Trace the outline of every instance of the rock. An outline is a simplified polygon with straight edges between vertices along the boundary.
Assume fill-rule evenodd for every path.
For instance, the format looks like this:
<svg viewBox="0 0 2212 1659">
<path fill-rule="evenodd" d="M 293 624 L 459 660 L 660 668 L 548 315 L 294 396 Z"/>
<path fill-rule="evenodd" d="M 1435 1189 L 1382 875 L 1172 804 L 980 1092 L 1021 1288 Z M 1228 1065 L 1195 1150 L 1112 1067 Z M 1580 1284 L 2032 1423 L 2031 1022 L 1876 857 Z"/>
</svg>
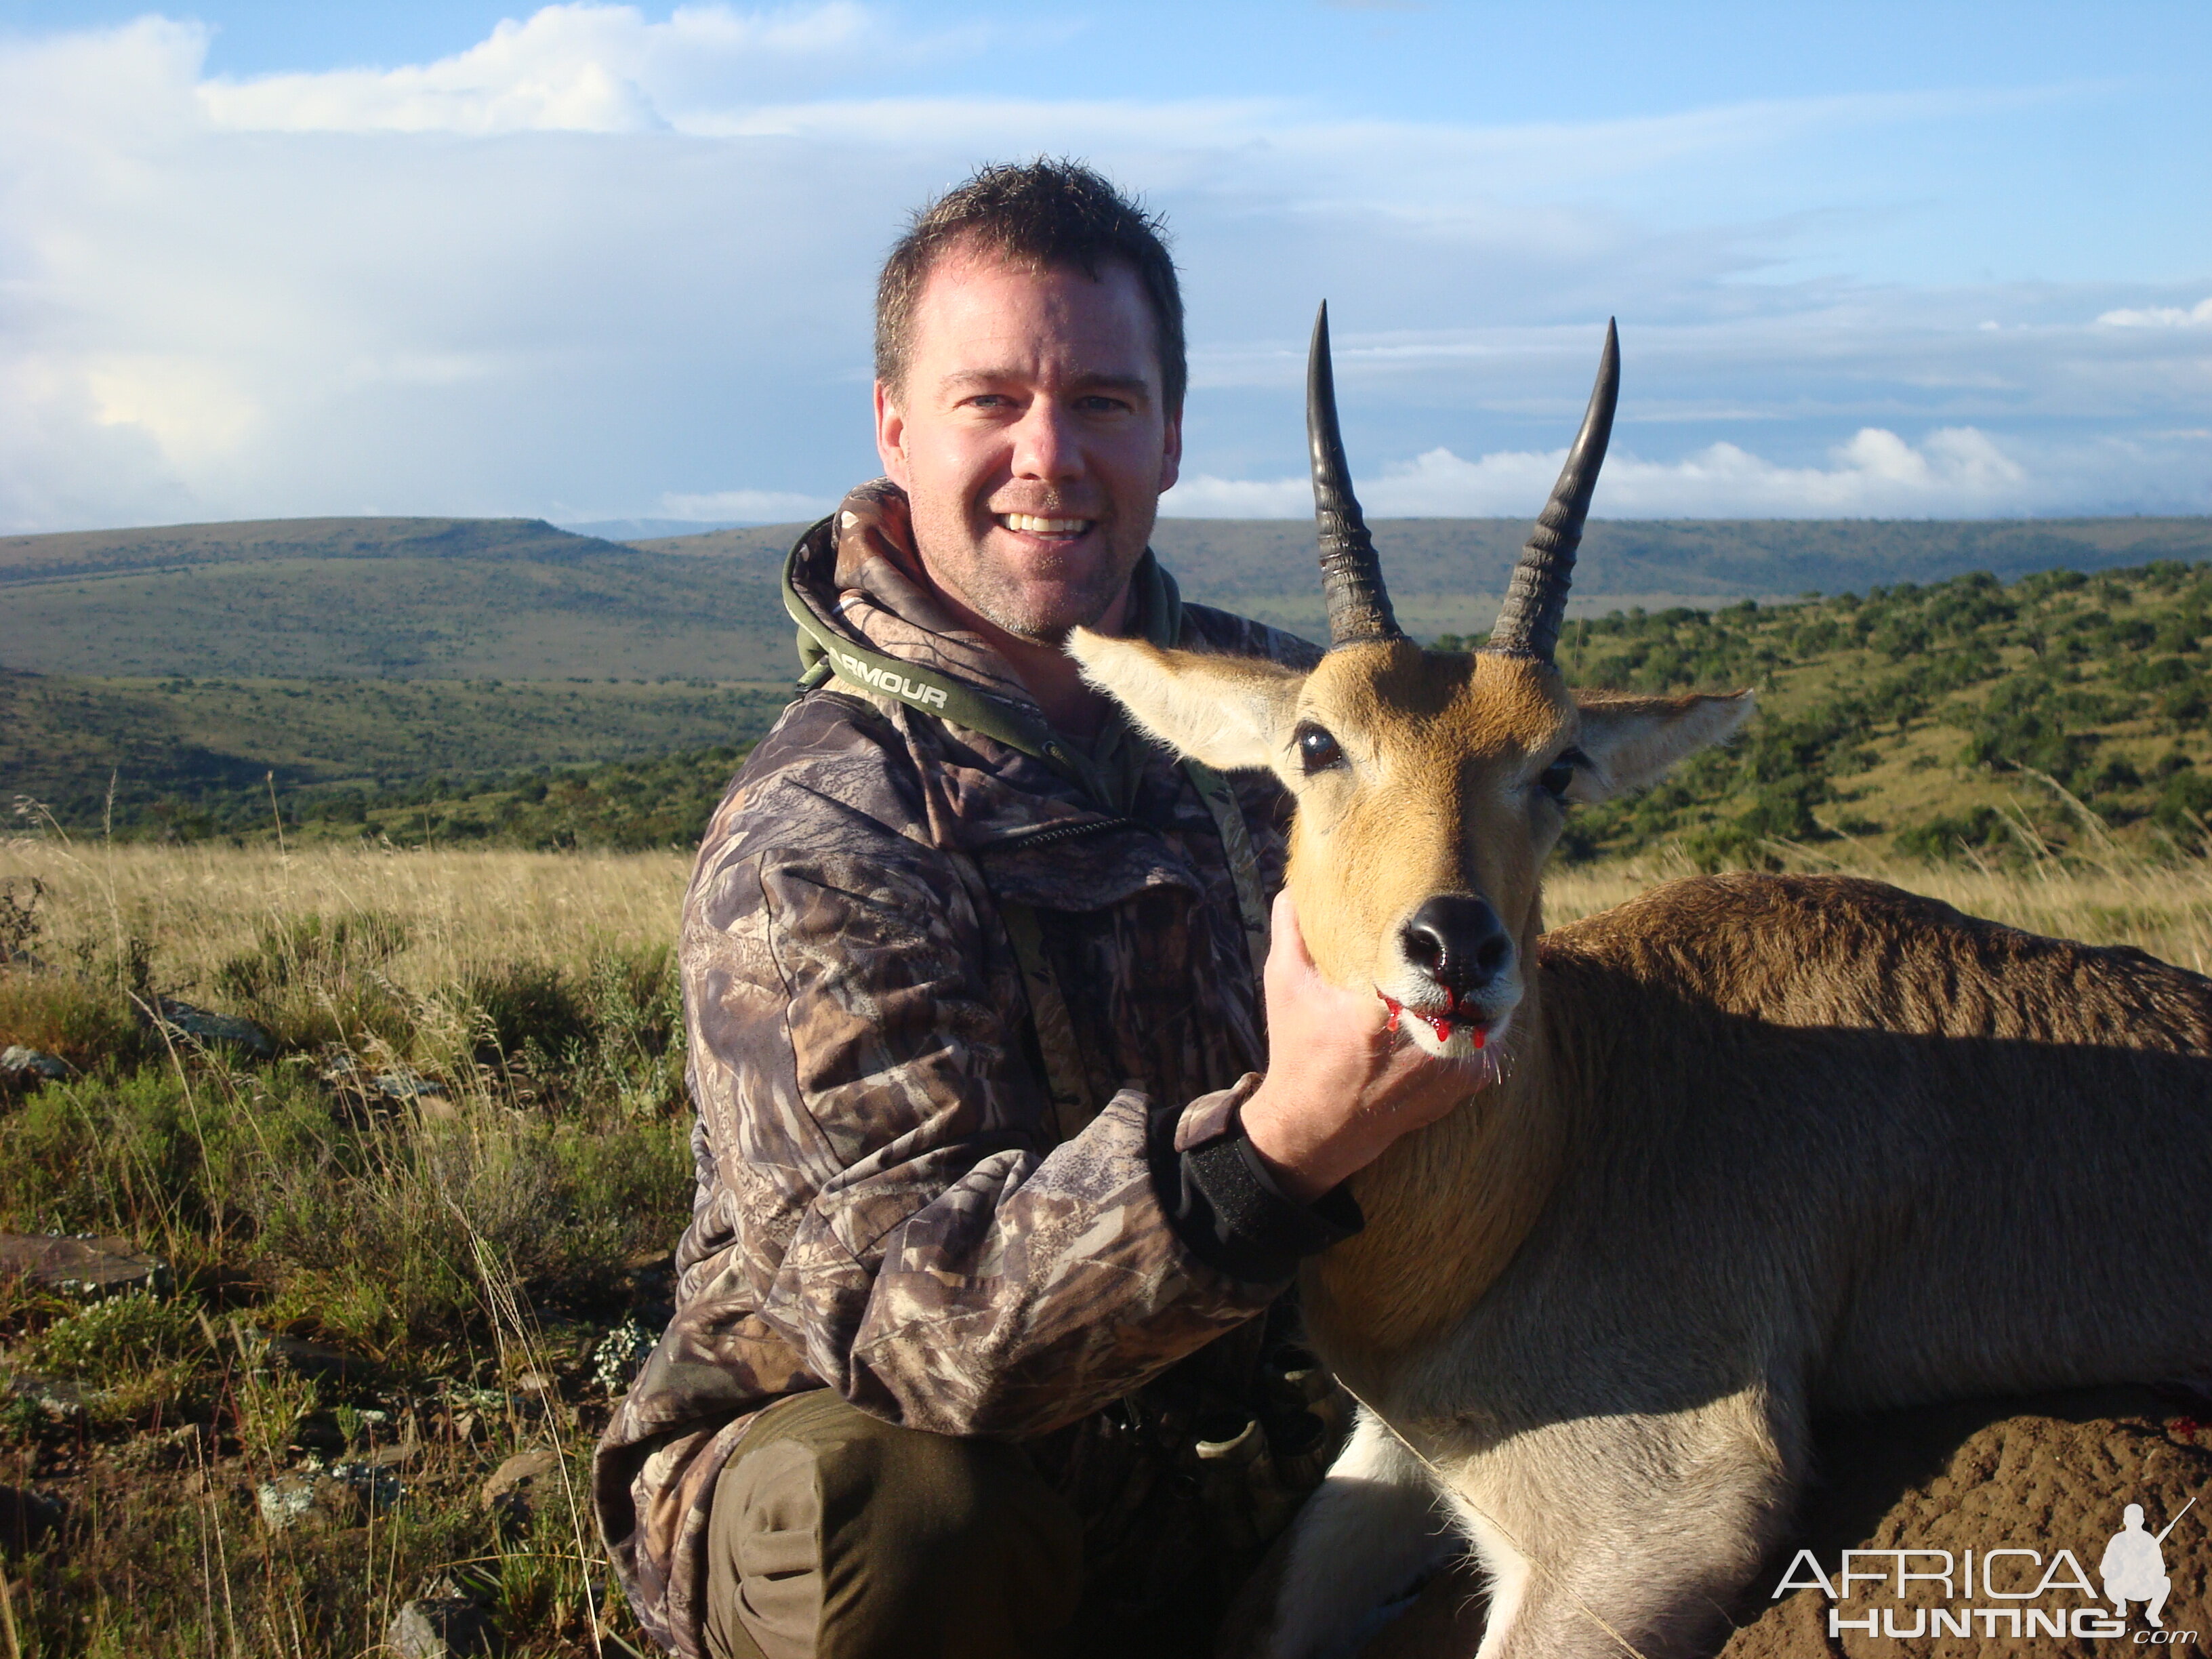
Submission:
<svg viewBox="0 0 2212 1659">
<path fill-rule="evenodd" d="M 304 1376 L 325 1381 L 350 1382 L 366 1376 L 374 1369 L 368 1361 L 332 1347 L 282 1334 L 267 1338 L 263 1352 L 264 1363 L 287 1368 Z"/>
<path fill-rule="evenodd" d="M 40 1081 L 67 1079 L 74 1068 L 59 1057 L 21 1045 L 10 1045 L 0 1052 L 0 1077 L 19 1086 L 27 1086 Z"/>
<path fill-rule="evenodd" d="M 256 1490 L 257 1504 L 263 1522 L 272 1531 L 282 1531 L 310 1517 L 316 1510 L 316 1482 L 313 1474 L 291 1473 L 261 1485 Z"/>
<path fill-rule="evenodd" d="M 2049 1563 L 2054 1586 L 2069 1585 L 2058 1551 L 2093 1576 L 2130 1503 L 2143 1505 L 2149 1531 L 2174 1523 L 2191 1498 L 2212 1486 L 2212 1451 L 2195 1442 L 2201 1407 L 2176 1405 L 2146 1389 L 2116 1388 L 1890 1411 L 1816 1425 L 1816 1480 L 1786 1543 L 1759 1572 L 1721 1659 L 1926 1659 L 1978 1650 L 2087 1656 L 2106 1649 L 2096 1639 L 1997 1646 L 1995 1633 L 1975 1628 L 1981 1647 L 1962 1646 L 1936 1628 L 1926 1609 L 1972 1607 L 2065 1610 L 2096 1601 L 2066 1588 L 2022 1596 Z M 2188 1629 L 2212 1613 L 2212 1556 L 2198 1505 L 2165 1546 L 2164 1567 L 2172 1578 L 2166 1623 Z M 1824 1574 L 1837 1575 L 1844 1549 L 1869 1552 L 1856 1558 L 1863 1577 L 1846 1604 L 1826 1595 L 1794 1553 L 1808 1549 Z M 1899 1550 L 1925 1552 L 1902 1591 L 1881 1568 Z M 1963 1559 L 1969 1549 L 1992 1576 L 1975 1596 L 1964 1594 Z M 1932 1568 L 1946 1551 L 1953 1558 L 1954 1598 Z M 1879 1615 L 1900 1633 L 1865 1635 L 1858 1621 Z M 2008 1549 L 2006 1589 L 1989 1589 Z M 1832 1635 L 1828 1614 L 1850 1622 Z M 2033 1556 L 2024 1582 L 2010 1576 Z"/>
<path fill-rule="evenodd" d="M 27 1489 L 0 1486 L 0 1559 L 18 1558 L 33 1549 L 60 1526 L 66 1510 L 58 1498 Z"/>
<path fill-rule="evenodd" d="M 218 1044 L 240 1049 L 257 1059 L 270 1059 L 276 1052 L 275 1041 L 264 1029 L 250 1020 L 204 1010 L 175 999 L 162 997 L 155 999 L 159 1025 L 173 1036 L 179 1036 L 204 1045 Z"/>
<path fill-rule="evenodd" d="M 117 1237 L 0 1235 L 0 1275 L 19 1274 L 44 1287 L 66 1293 L 100 1297 L 142 1289 L 160 1292 L 167 1288 L 168 1269 L 158 1258 L 138 1251 L 131 1240 Z"/>
<path fill-rule="evenodd" d="M 272 1531 L 282 1531 L 304 1522 L 343 1528 L 359 1524 L 371 1514 L 389 1510 L 405 1493 L 398 1477 L 388 1469 L 358 1462 L 340 1463 L 324 1470 L 309 1469 L 283 1474 L 256 1488 L 257 1504 L 263 1522 Z"/>
<path fill-rule="evenodd" d="M 407 1602 L 387 1626 L 386 1644 L 403 1659 L 460 1659 L 489 1651 L 491 1630 L 484 1612 L 473 1601 L 456 1594 L 432 1594 Z M 449 1581 L 433 1588 L 441 1590 L 452 1589 Z"/>
<path fill-rule="evenodd" d="M 655 1337 L 634 1318 L 613 1328 L 598 1346 L 592 1354 L 594 1376 L 604 1391 L 611 1397 L 625 1394 L 641 1366 L 655 1345 Z"/>
<path fill-rule="evenodd" d="M 483 1483 L 479 1498 L 483 1506 L 515 1522 L 526 1521 L 536 1485 L 542 1480 L 551 1483 L 562 1466 L 559 1453 L 549 1448 L 538 1448 L 509 1456 Z"/>
</svg>

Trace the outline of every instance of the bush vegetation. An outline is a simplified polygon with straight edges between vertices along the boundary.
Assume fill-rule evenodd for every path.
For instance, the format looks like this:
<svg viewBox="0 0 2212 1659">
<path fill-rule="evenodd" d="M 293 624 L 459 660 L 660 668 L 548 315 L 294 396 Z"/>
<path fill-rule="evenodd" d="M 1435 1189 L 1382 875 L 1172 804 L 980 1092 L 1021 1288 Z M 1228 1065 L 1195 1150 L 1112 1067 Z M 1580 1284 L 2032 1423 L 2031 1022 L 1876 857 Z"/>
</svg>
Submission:
<svg viewBox="0 0 2212 1659">
<path fill-rule="evenodd" d="M 1574 620 L 1564 630 L 1560 661 L 1573 684 L 1640 692 L 1754 689 L 1761 712 L 1739 742 L 1696 757 L 1653 791 L 1575 815 L 1561 852 L 1570 862 L 1677 848 L 1696 866 L 1773 866 L 1792 847 L 1868 842 L 1875 854 L 1935 860 L 2033 860 L 2036 848 L 2076 855 L 2120 844 L 2143 856 L 2185 856 L 2204 847 L 2211 793 L 2212 570 L 2171 562 L 2100 573 L 2040 571 L 2005 586 L 1987 574 L 1771 605 L 1747 601 L 1709 612 L 1686 607 Z"/>
</svg>

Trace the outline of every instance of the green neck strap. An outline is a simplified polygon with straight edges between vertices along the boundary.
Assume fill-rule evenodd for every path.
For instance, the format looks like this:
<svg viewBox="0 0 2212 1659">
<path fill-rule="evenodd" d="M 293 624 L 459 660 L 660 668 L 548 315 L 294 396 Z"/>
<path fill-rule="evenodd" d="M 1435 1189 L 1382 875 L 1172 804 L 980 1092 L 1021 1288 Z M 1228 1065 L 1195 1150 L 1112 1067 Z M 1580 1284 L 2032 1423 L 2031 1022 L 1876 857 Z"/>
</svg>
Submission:
<svg viewBox="0 0 2212 1659">
<path fill-rule="evenodd" d="M 891 696 L 921 711 L 985 734 L 1053 768 L 1078 785 L 1103 810 L 1112 811 L 1110 794 L 1091 759 L 1039 718 L 1033 718 L 957 679 L 879 653 L 829 631 L 796 590 L 793 576 L 806 541 L 803 539 L 785 564 L 781 587 L 784 606 L 798 629 L 797 646 L 802 666 L 799 689 L 814 690 L 833 676 L 868 692 Z M 1148 549 L 1132 578 L 1149 641 L 1167 647 L 1179 642 L 1183 611 L 1176 586 Z"/>
</svg>

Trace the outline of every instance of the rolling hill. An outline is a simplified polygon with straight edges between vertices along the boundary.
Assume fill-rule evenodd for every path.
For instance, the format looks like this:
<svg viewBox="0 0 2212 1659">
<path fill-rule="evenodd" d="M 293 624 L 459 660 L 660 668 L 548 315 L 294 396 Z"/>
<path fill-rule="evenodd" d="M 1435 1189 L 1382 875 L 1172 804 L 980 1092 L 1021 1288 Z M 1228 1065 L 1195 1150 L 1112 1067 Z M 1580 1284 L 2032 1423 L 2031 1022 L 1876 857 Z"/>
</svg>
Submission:
<svg viewBox="0 0 2212 1659">
<path fill-rule="evenodd" d="M 797 526 L 744 527 L 622 544 L 530 521 L 355 518 L 0 538 L 0 803 L 82 830 L 180 836 L 262 834 L 276 811 L 310 833 L 623 847 L 685 839 L 738 754 L 781 708 L 793 660 L 775 576 Z M 2212 698 L 2199 648 L 2212 520 L 2130 519 L 2015 523 L 1596 522 L 1585 544 L 1565 659 L 1585 682 L 1654 689 L 1756 684 L 1764 712 L 1752 739 L 1638 801 L 1583 815 L 1571 850 L 1589 856 L 1677 840 L 1704 859 L 1753 856 L 1761 841 L 1878 835 L 1923 851 L 2011 846 L 2024 823 L 2058 845 L 2093 833 L 2053 788 L 2069 790 L 2108 835 L 2191 836 L 2206 705 Z M 1154 542 L 1189 594 L 1313 634 L 1322 625 L 1308 528 L 1297 523 L 1163 520 Z M 1400 618 L 1420 638 L 1480 635 L 1526 527 L 1517 520 L 1378 522 Z"/>
<path fill-rule="evenodd" d="M 574 676 L 777 682 L 792 672 L 790 631 L 776 595 L 779 565 L 800 526 L 757 526 L 623 544 L 570 533 L 537 520 L 382 518 L 293 520 L 0 538 L 0 665 L 76 675 L 544 680 Z M 1572 614 L 1850 591 L 1986 570 L 2007 580 L 2039 569 L 2212 559 L 2212 519 L 2020 521 L 1596 521 L 1589 526 Z M 1163 520 L 1153 539 L 1188 595 L 1307 632 L 1322 619 L 1310 528 L 1297 522 Z M 1489 622 L 1527 524 L 1518 520 L 1403 520 L 1376 524 L 1402 621 L 1416 633 L 1473 632 Z"/>
</svg>

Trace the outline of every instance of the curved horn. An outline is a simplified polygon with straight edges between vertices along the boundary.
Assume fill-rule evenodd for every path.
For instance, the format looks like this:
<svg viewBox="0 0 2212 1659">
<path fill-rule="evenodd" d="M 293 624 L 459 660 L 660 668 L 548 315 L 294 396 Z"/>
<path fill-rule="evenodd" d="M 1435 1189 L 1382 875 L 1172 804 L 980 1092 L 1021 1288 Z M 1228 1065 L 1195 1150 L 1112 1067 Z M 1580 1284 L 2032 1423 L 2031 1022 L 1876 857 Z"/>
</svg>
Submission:
<svg viewBox="0 0 2212 1659">
<path fill-rule="evenodd" d="M 1374 546 L 1352 489 L 1340 433 L 1334 391 L 1326 301 L 1317 313 L 1310 354 L 1308 394 L 1308 426 L 1320 556 L 1333 647 L 1364 641 L 1403 637 L 1391 609 Z"/>
<path fill-rule="evenodd" d="M 1589 504 L 1608 443 L 1619 389 L 1619 353 L 1616 327 L 1610 319 L 1596 380 L 1580 430 L 1570 451 L 1549 501 L 1523 549 L 1486 649 L 1552 660 L 1564 616 L 1572 568 Z"/>
</svg>

